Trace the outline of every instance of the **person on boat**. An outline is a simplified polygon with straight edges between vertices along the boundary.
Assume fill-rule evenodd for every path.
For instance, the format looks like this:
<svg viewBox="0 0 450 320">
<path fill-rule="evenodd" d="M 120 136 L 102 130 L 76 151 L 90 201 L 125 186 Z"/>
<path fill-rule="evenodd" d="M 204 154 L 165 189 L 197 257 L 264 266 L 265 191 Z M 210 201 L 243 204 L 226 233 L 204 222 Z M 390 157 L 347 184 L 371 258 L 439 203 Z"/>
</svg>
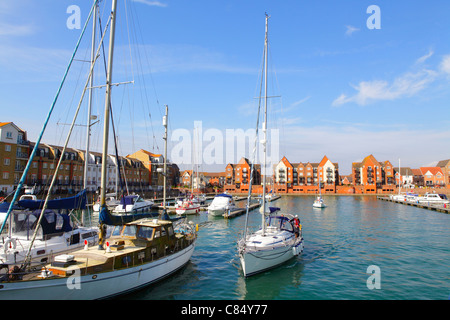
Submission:
<svg viewBox="0 0 450 320">
<path fill-rule="evenodd" d="M 294 233 L 297 238 L 299 235 L 300 224 L 300 220 L 299 220 L 297 215 L 296 214 L 293 220 L 294 220 Z"/>
</svg>

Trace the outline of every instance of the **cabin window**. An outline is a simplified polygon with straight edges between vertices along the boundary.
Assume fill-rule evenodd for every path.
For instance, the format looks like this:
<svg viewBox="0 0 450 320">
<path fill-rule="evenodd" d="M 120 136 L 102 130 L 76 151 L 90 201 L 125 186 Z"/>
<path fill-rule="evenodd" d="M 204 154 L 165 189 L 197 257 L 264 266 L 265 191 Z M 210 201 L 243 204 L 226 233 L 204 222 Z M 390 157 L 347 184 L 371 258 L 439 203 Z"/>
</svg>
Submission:
<svg viewBox="0 0 450 320">
<path fill-rule="evenodd" d="M 113 236 L 120 236 L 121 232 L 122 226 L 115 226 L 111 234 Z"/>
<path fill-rule="evenodd" d="M 129 236 L 131 237 L 136 235 L 136 226 L 134 225 L 126 225 L 123 230 L 123 236 Z"/>
<path fill-rule="evenodd" d="M 172 226 L 169 226 L 168 229 L 169 236 L 173 236 L 174 233 L 173 228 Z"/>
<path fill-rule="evenodd" d="M 138 237 L 147 239 L 151 239 L 153 235 L 154 230 L 155 229 L 151 227 L 141 226 L 139 229 L 138 233 Z"/>
</svg>

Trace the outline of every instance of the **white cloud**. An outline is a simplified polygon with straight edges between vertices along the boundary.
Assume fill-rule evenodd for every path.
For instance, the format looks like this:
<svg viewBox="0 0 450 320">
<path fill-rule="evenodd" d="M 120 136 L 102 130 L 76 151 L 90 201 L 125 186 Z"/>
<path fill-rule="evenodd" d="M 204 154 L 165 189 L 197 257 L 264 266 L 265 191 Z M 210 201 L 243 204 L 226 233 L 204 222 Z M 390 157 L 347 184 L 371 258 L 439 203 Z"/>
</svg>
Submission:
<svg viewBox="0 0 450 320">
<path fill-rule="evenodd" d="M 132 0 L 132 1 L 144 4 L 151 6 L 166 7 L 167 7 L 167 4 L 163 3 L 159 1 L 142 0 Z"/>
<path fill-rule="evenodd" d="M 307 101 L 312 97 L 310 96 L 308 96 L 291 104 L 291 107 L 295 107 Z"/>
<path fill-rule="evenodd" d="M 440 66 L 440 70 L 445 73 L 450 74 L 450 55 L 445 55 L 447 56 L 444 56 L 441 62 Z"/>
<path fill-rule="evenodd" d="M 28 25 L 15 25 L 2 22 L 0 22 L 0 36 L 22 36 L 34 34 L 35 30 L 34 26 Z"/>
<path fill-rule="evenodd" d="M 416 64 L 420 64 L 423 63 L 433 55 L 434 53 L 431 49 L 428 53 L 421 57 L 416 60 Z"/>
<path fill-rule="evenodd" d="M 393 100 L 405 97 L 410 97 L 416 94 L 425 88 L 427 85 L 435 80 L 438 74 L 436 71 L 425 69 L 423 69 L 415 73 L 411 72 L 406 73 L 396 78 L 390 83 L 384 80 L 362 81 L 357 86 L 351 85 L 357 92 L 356 94 L 350 97 L 344 94 L 342 94 L 332 102 L 332 106 L 339 106 L 346 103 L 353 102 L 359 105 L 366 105 L 371 102 L 378 100 Z M 448 69 L 450 73 L 450 59 L 449 61 Z"/>
<path fill-rule="evenodd" d="M 346 33 L 344 33 L 348 36 L 350 36 L 355 32 L 360 30 L 360 29 L 350 25 L 346 26 Z"/>
</svg>

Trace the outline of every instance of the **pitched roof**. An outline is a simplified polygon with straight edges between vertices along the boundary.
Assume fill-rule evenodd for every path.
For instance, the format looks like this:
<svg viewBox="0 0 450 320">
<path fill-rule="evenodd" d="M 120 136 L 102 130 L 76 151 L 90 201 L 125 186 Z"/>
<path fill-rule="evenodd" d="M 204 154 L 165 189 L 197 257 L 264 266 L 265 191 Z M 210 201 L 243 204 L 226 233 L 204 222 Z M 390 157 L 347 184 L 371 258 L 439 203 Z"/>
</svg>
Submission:
<svg viewBox="0 0 450 320">
<path fill-rule="evenodd" d="M 438 162 L 436 166 L 439 167 L 443 167 L 447 166 L 447 165 L 450 161 L 450 159 L 446 159 L 448 160 L 442 160 Z"/>
<path fill-rule="evenodd" d="M 443 173 L 440 167 L 420 167 L 420 169 L 422 173 L 422 175 L 425 175 L 428 171 L 432 174 L 435 175 L 439 173 L 442 175 L 443 175 Z"/>
</svg>

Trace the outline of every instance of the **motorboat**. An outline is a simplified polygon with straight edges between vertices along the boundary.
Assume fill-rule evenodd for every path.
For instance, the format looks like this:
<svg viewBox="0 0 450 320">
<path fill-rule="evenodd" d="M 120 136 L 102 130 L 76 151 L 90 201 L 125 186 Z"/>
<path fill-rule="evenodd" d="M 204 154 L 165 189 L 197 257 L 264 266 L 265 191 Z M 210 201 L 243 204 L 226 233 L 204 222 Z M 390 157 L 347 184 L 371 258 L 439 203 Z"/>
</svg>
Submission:
<svg viewBox="0 0 450 320">
<path fill-rule="evenodd" d="M 232 196 L 226 193 L 216 195 L 210 205 L 208 206 L 207 211 L 208 209 L 208 214 L 212 216 L 221 216 L 226 212 L 229 210 L 234 210 L 236 206 L 234 200 Z"/>
<path fill-rule="evenodd" d="M 181 215 L 198 214 L 200 211 L 200 205 L 199 203 L 195 203 L 191 200 L 189 199 L 185 199 L 181 201 L 180 202 L 179 200 L 175 206 L 176 214 Z"/>
<path fill-rule="evenodd" d="M 444 194 L 430 193 L 426 193 L 425 195 L 417 197 L 415 201 L 418 203 L 437 204 L 449 204 L 450 202 L 446 195 Z"/>
<path fill-rule="evenodd" d="M 128 195 L 122 197 L 119 204 L 113 209 L 113 213 L 123 214 L 124 213 L 136 213 L 141 212 L 150 211 L 154 204 L 155 203 L 151 200 L 145 200 L 141 197 L 138 195 Z"/>
<path fill-rule="evenodd" d="M 115 193 L 110 193 L 112 194 L 106 194 L 106 199 L 105 197 L 106 204 L 108 208 L 113 209 L 117 207 L 120 203 L 120 200 L 117 199 Z M 100 210 L 100 196 L 97 201 L 93 206 L 93 211 L 95 212 L 99 212 Z"/>
</svg>

